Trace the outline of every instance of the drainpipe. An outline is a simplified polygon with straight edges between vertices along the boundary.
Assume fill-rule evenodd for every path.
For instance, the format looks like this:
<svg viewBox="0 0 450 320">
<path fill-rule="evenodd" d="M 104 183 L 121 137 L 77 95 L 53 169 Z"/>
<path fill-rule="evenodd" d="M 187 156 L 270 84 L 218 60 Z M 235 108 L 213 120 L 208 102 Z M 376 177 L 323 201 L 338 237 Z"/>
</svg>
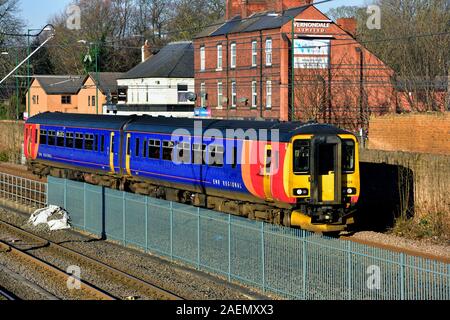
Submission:
<svg viewBox="0 0 450 320">
<path fill-rule="evenodd" d="M 260 118 L 263 119 L 263 41 L 262 30 L 259 31 L 260 35 Z"/>
<path fill-rule="evenodd" d="M 225 35 L 226 39 L 226 69 L 225 67 L 226 73 L 226 95 L 227 99 L 226 112 L 226 119 L 229 119 L 229 101 L 230 103 L 229 96 L 229 39 L 228 34 Z"/>
</svg>

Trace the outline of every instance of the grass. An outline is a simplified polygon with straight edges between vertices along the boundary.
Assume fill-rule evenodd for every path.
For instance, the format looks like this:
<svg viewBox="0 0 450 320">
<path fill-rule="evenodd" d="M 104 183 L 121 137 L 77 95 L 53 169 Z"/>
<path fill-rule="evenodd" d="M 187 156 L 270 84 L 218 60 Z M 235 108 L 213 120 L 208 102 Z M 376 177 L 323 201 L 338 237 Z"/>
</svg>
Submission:
<svg viewBox="0 0 450 320">
<path fill-rule="evenodd" d="M 404 216 L 397 218 L 394 226 L 391 230 L 392 234 L 399 236 L 416 240 L 430 240 L 435 243 L 439 244 L 448 245 L 450 244 L 450 228 L 449 213 L 439 212 L 437 213 L 429 214 L 419 218 L 408 218 Z"/>
</svg>

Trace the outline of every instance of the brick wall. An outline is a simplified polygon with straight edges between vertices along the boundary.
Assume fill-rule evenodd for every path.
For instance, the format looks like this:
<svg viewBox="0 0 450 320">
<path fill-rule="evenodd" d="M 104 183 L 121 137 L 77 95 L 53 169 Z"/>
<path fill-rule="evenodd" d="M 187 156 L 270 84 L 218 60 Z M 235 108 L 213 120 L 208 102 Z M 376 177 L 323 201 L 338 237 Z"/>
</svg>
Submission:
<svg viewBox="0 0 450 320">
<path fill-rule="evenodd" d="M 424 153 L 450 155 L 450 111 L 443 113 L 412 114 L 394 115 L 388 115 L 380 117 L 374 117 L 370 120 L 369 129 L 369 149 L 392 151 L 398 151 Z"/>
</svg>

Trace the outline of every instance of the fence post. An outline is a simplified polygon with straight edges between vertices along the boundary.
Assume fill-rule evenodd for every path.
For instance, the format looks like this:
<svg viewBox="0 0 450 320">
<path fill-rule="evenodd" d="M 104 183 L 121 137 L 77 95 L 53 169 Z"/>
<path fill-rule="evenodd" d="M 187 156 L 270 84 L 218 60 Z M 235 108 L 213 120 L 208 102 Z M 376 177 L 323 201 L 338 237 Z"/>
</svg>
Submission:
<svg viewBox="0 0 450 320">
<path fill-rule="evenodd" d="M 400 278 L 401 284 L 400 282 L 401 294 L 401 300 L 405 300 L 405 281 L 404 268 L 405 264 L 404 259 L 404 253 L 401 253 L 400 256 Z"/>
<path fill-rule="evenodd" d="M 123 242 L 125 246 L 126 244 L 126 193 L 124 192 L 122 192 L 122 199 L 123 205 L 122 203 L 123 215 Z"/>
<path fill-rule="evenodd" d="M 228 281 L 231 281 L 231 215 L 228 215 Z"/>
<path fill-rule="evenodd" d="M 267 291 L 266 290 L 265 277 L 265 241 L 264 232 L 265 234 L 264 226 L 264 222 L 261 222 L 261 246 L 262 264 L 262 278 L 263 292 Z"/>
<path fill-rule="evenodd" d="M 172 261 L 173 259 L 173 203 L 174 202 L 170 201 L 170 257 Z"/>
<path fill-rule="evenodd" d="M 306 252 L 306 243 L 305 232 L 306 231 L 302 230 L 302 294 L 303 300 L 306 300 L 306 261 L 307 257 Z"/>
<path fill-rule="evenodd" d="M 197 211 L 197 269 L 200 270 L 200 209 L 198 206 Z"/>
<path fill-rule="evenodd" d="M 67 179 L 64 179 L 64 197 L 63 195 L 64 199 L 63 198 L 64 205 L 64 209 L 68 210 L 67 209 Z"/>
<path fill-rule="evenodd" d="M 86 231 L 86 216 L 87 218 L 86 209 L 86 183 L 83 183 L 83 225 L 85 233 Z"/>
<path fill-rule="evenodd" d="M 145 252 L 148 252 L 148 196 L 145 196 Z"/>
<path fill-rule="evenodd" d="M 351 242 L 349 241 L 347 241 L 347 267 L 348 287 L 348 300 L 351 300 L 352 295 L 351 293 L 352 289 L 351 274 L 352 276 L 351 267 Z"/>
</svg>

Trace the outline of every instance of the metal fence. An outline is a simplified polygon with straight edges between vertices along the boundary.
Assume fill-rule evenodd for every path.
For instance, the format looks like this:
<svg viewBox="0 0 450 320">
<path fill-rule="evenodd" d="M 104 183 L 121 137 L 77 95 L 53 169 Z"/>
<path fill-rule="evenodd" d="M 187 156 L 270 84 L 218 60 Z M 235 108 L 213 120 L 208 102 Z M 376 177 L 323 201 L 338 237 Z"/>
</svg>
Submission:
<svg viewBox="0 0 450 320">
<path fill-rule="evenodd" d="M 8 200 L 35 208 L 40 208 L 46 205 L 47 201 L 47 183 L 37 181 L 24 178 L 3 173 L 0 173 L 0 197 L 4 199 Z"/>
<path fill-rule="evenodd" d="M 325 237 L 307 232 L 276 226 L 175 203 L 71 181 L 48 177 L 48 203 L 61 206 L 68 210 L 73 226 L 94 234 L 105 234 L 108 238 L 120 241 L 124 244 L 138 247 L 146 251 L 190 265 L 198 269 L 214 273 L 239 282 L 259 288 L 263 291 L 291 299 L 338 299 L 401 299 L 446 300 L 450 298 L 450 265 L 440 262 L 375 248 L 360 244 Z"/>
</svg>

